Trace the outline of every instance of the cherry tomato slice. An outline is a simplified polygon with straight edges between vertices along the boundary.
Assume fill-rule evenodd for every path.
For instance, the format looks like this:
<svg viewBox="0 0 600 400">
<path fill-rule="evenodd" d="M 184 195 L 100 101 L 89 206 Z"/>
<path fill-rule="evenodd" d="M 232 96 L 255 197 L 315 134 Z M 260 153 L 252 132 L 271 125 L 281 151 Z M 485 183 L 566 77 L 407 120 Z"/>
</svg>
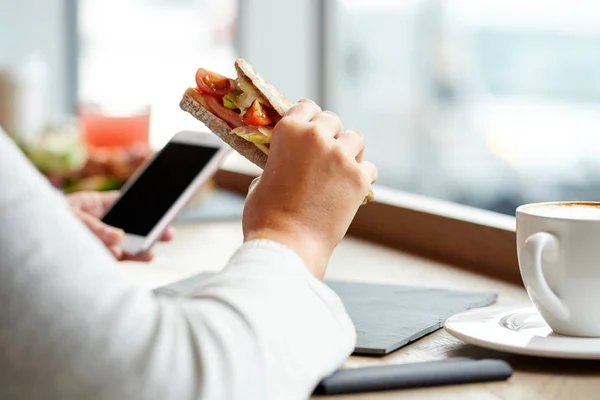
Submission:
<svg viewBox="0 0 600 400">
<path fill-rule="evenodd" d="M 196 82 L 201 92 L 207 94 L 222 96 L 232 91 L 235 87 L 235 81 L 224 76 L 207 70 L 202 68 L 197 70 L 196 77 Z"/>
<path fill-rule="evenodd" d="M 244 115 L 242 121 L 245 124 L 255 126 L 264 126 L 272 124 L 274 121 L 272 114 L 255 99 L 251 105 L 247 110 Z"/>
<path fill-rule="evenodd" d="M 241 115 L 232 110 L 225 107 L 223 105 L 220 97 L 203 94 L 202 97 L 206 103 L 209 110 L 219 118 L 226 122 L 232 129 L 234 129 L 243 125 Z"/>
</svg>

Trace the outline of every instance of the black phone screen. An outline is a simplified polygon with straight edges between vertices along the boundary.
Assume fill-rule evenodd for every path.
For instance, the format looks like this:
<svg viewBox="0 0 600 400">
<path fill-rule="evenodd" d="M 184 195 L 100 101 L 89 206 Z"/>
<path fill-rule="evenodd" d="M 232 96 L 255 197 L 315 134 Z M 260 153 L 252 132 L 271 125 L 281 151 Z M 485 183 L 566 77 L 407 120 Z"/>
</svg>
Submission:
<svg viewBox="0 0 600 400">
<path fill-rule="evenodd" d="M 218 152 L 218 148 L 171 142 L 166 145 L 155 157 L 142 173 L 120 198 L 104 217 L 103 220 L 106 224 L 123 229 L 127 233 L 146 237 L 165 214 L 214 156 Z"/>
</svg>

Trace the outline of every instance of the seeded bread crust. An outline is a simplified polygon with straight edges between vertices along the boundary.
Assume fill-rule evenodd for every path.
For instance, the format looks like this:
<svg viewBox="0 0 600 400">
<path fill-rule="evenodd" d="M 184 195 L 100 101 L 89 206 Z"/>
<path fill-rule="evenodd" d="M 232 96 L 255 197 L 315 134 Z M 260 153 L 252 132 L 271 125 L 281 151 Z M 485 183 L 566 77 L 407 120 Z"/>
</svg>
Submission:
<svg viewBox="0 0 600 400">
<path fill-rule="evenodd" d="M 270 84 L 244 59 L 238 59 L 235 63 L 235 67 L 238 73 L 238 79 L 242 79 L 251 84 L 262 97 L 260 100 L 264 103 L 268 104 L 278 113 L 280 117 L 283 117 L 292 106 L 292 104 L 277 88 Z"/>
</svg>

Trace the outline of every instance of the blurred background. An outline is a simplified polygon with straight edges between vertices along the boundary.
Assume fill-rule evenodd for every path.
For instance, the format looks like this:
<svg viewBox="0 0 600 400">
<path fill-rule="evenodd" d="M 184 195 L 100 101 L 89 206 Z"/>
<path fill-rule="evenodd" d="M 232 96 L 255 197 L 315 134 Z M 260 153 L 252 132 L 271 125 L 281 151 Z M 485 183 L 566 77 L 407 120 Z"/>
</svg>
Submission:
<svg viewBox="0 0 600 400">
<path fill-rule="evenodd" d="M 200 129 L 199 123 L 177 107 L 183 91 L 194 84 L 194 72 L 200 66 L 234 76 L 233 61 L 242 55 L 293 101 L 307 96 L 341 115 L 346 126 L 361 130 L 367 139 L 367 157 L 379 167 L 381 185 L 509 214 L 521 203 L 552 200 L 600 200 L 600 3 L 589 0 L 311 0 L 0 0 L 0 124 L 14 137 L 53 183 L 67 190 L 118 188 L 136 167 L 180 129 Z"/>
</svg>

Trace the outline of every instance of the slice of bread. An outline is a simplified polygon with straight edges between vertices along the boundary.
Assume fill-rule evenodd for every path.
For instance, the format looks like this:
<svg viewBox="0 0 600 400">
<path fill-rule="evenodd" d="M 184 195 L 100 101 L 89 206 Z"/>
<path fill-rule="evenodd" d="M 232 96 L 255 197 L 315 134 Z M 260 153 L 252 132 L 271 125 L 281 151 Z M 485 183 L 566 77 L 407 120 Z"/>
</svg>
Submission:
<svg viewBox="0 0 600 400">
<path fill-rule="evenodd" d="M 261 76 L 257 72 L 245 59 L 238 59 L 235 63 L 235 67 L 238 73 L 238 81 L 244 81 L 250 84 L 252 88 L 256 91 L 262 103 L 270 105 L 279 115 L 281 117 L 283 117 L 291 107 L 292 103 L 276 88 L 270 84 Z"/>
<path fill-rule="evenodd" d="M 180 103 L 180 107 L 187 112 L 203 123 L 216 135 L 240 154 L 262 169 L 266 167 L 267 155 L 264 153 L 252 143 L 247 141 L 239 136 L 233 133 L 229 125 L 209 111 L 202 103 L 200 96 L 195 89 L 189 88 L 186 91 Z"/>
</svg>

